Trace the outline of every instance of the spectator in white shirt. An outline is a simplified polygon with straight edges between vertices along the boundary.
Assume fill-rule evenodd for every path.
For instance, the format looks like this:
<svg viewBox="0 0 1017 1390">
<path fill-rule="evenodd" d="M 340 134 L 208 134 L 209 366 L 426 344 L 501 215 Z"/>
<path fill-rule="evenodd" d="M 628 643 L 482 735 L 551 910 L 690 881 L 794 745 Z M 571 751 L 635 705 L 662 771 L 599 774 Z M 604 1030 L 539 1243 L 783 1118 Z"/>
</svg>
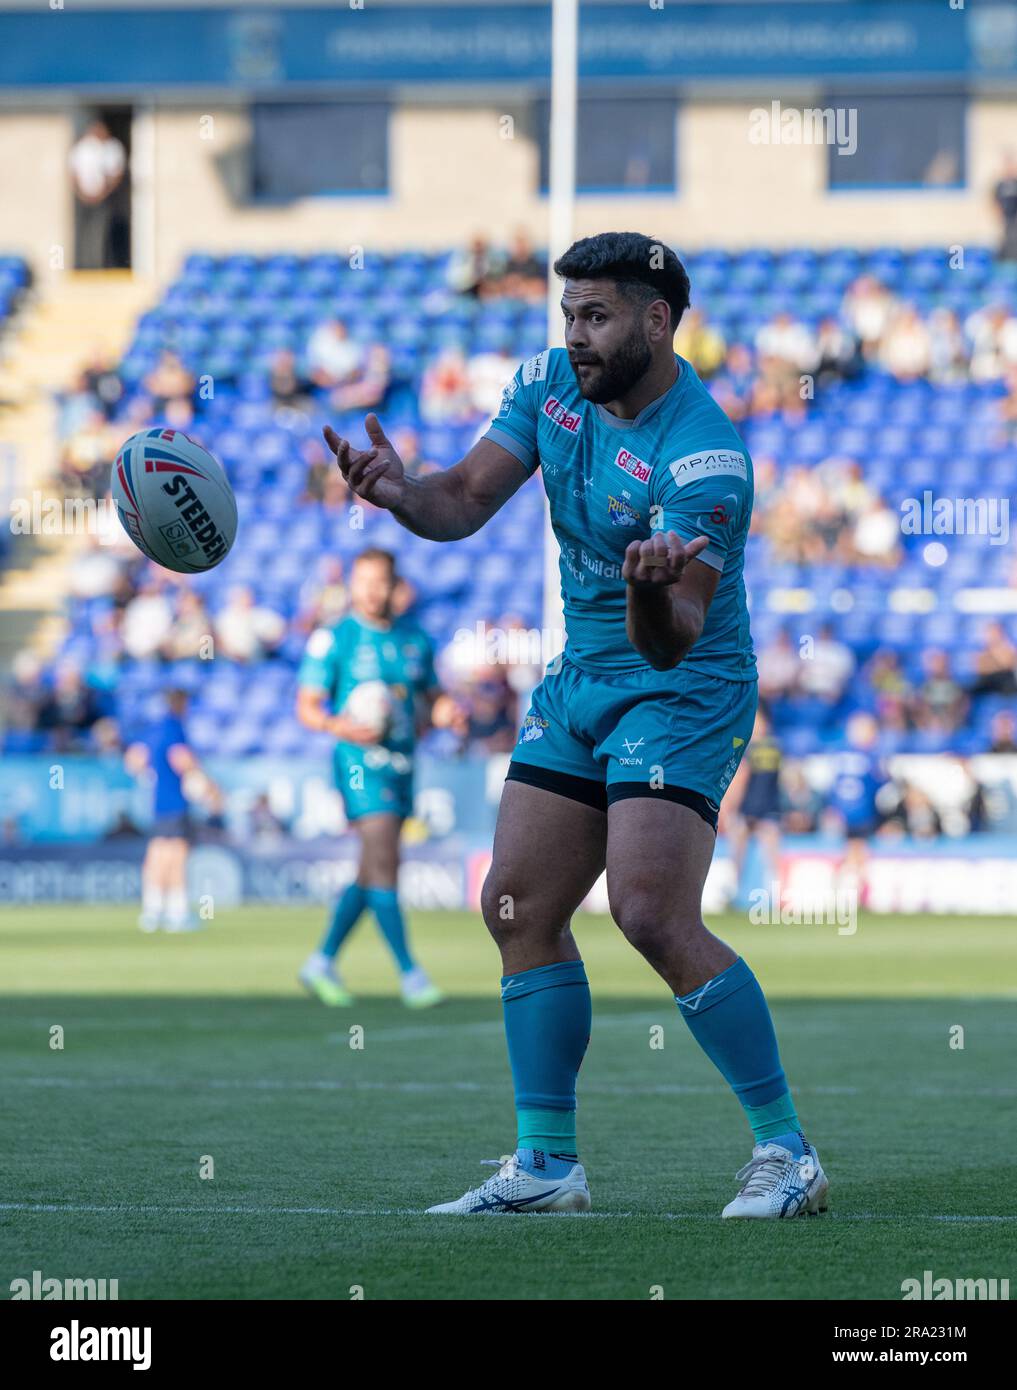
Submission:
<svg viewBox="0 0 1017 1390">
<path fill-rule="evenodd" d="M 114 213 L 114 193 L 124 179 L 127 169 L 127 159 L 123 145 L 111 133 L 103 121 L 94 120 L 70 150 L 69 163 L 72 185 L 77 207 L 77 247 L 76 264 L 78 269 L 106 269 L 114 264 L 111 231 Z"/>
</svg>

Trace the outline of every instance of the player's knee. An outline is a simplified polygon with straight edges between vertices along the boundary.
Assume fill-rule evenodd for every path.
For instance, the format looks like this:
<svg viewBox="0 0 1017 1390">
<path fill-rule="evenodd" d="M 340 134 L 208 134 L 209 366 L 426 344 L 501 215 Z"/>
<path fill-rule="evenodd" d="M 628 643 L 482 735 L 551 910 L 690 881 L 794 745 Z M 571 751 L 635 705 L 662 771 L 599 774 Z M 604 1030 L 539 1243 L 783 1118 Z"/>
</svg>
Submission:
<svg viewBox="0 0 1017 1390">
<path fill-rule="evenodd" d="M 485 924 L 495 941 L 501 945 L 512 940 L 542 934 L 548 914 L 534 896 L 511 879 L 491 871 L 486 878 L 481 897 L 481 909 Z M 548 933 L 552 935 L 558 930 L 564 930 L 565 923 L 559 929 L 548 923 Z"/>
<path fill-rule="evenodd" d="M 694 934 L 701 929 L 701 919 L 698 913 L 683 913 L 670 904 L 663 903 L 659 895 L 636 889 L 609 895 L 610 910 L 615 921 L 630 944 L 646 957 L 653 959 L 682 939 Z"/>
<path fill-rule="evenodd" d="M 514 934 L 517 930 L 516 895 L 509 890 L 508 881 L 492 872 L 487 875 L 481 893 L 481 910 L 485 924 L 495 940 L 502 940 Z"/>
</svg>

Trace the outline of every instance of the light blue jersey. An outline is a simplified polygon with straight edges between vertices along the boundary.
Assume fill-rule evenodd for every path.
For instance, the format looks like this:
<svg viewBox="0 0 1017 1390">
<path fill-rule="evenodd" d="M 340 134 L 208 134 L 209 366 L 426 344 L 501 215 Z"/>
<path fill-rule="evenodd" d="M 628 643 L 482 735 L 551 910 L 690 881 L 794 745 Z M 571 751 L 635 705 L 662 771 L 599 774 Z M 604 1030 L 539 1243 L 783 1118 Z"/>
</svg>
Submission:
<svg viewBox="0 0 1017 1390">
<path fill-rule="evenodd" d="M 436 686 L 432 644 L 425 632 L 405 617 L 394 619 L 390 626 L 374 625 L 352 614 L 332 628 L 317 629 L 310 637 L 298 673 L 299 686 L 325 692 L 331 712 L 341 712 L 352 690 L 361 683 L 383 681 L 393 702 L 387 731 L 379 743 L 369 747 L 338 741 L 334 753 L 334 775 L 350 822 L 372 814 L 390 813 L 405 817 L 411 814 L 413 803 L 413 759 L 419 698 Z"/>
<path fill-rule="evenodd" d="M 567 637 L 566 655 L 578 669 L 596 674 L 647 669 L 647 663 L 628 641 L 625 629 L 626 587 L 620 571 L 628 543 L 670 529 L 687 542 L 705 534 L 711 544 L 697 559 L 718 571 L 720 579 L 700 637 L 681 663 L 701 674 L 748 682 L 757 679 L 743 579 L 744 550 L 753 506 L 753 466 L 742 439 L 688 362 L 677 356 L 679 375 L 674 385 L 631 420 L 621 420 L 603 407 L 583 400 L 565 349 L 548 349 L 519 367 L 486 436 L 513 453 L 530 473 L 541 467 L 555 534 L 561 549 L 560 569 Z"/>
<path fill-rule="evenodd" d="M 392 700 L 392 713 L 387 733 L 381 747 L 407 755 L 413 752 L 418 697 L 436 685 L 432 645 L 426 633 L 407 618 L 395 618 L 390 625 L 375 625 L 351 613 L 332 628 L 317 629 L 310 637 L 298 672 L 298 685 L 325 691 L 333 713 L 341 712 L 353 688 L 365 682 L 382 681 L 387 687 Z"/>
</svg>

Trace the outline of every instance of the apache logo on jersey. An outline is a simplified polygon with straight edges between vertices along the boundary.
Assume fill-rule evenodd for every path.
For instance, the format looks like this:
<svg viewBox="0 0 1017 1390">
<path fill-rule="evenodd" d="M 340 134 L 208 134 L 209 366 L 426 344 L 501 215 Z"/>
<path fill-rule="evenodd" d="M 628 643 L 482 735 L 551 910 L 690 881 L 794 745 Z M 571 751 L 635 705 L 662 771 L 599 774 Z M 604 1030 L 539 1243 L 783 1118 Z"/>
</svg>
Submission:
<svg viewBox="0 0 1017 1390">
<path fill-rule="evenodd" d="M 614 461 L 616 465 L 620 467 L 628 474 L 638 481 L 646 483 L 650 477 L 652 466 L 624 449 L 620 449 Z"/>
<path fill-rule="evenodd" d="M 555 398 L 551 397 L 544 403 L 543 411 L 555 424 L 573 434 L 578 432 L 582 419 L 581 414 L 571 412 Z"/>
<path fill-rule="evenodd" d="M 529 385 L 536 381 L 545 379 L 547 372 L 549 349 L 546 350 L 524 362 L 521 371 L 522 385 Z"/>
<path fill-rule="evenodd" d="M 747 480 L 747 462 L 744 453 L 730 450 L 718 449 L 701 451 L 671 462 L 668 467 L 677 485 L 681 486 L 700 479 L 720 475 L 735 476 Z"/>
</svg>

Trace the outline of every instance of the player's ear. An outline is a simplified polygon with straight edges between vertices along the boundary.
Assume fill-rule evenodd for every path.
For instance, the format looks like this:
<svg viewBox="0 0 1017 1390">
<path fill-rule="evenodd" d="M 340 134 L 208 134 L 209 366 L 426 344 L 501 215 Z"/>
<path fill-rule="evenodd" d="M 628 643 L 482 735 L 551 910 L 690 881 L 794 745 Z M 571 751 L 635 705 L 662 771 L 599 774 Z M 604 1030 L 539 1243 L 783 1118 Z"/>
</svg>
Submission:
<svg viewBox="0 0 1017 1390">
<path fill-rule="evenodd" d="M 670 341 L 673 336 L 673 332 L 670 326 L 671 313 L 670 308 L 666 301 L 659 299 L 651 302 L 647 309 L 648 331 L 651 342 L 666 340 Z"/>
</svg>

